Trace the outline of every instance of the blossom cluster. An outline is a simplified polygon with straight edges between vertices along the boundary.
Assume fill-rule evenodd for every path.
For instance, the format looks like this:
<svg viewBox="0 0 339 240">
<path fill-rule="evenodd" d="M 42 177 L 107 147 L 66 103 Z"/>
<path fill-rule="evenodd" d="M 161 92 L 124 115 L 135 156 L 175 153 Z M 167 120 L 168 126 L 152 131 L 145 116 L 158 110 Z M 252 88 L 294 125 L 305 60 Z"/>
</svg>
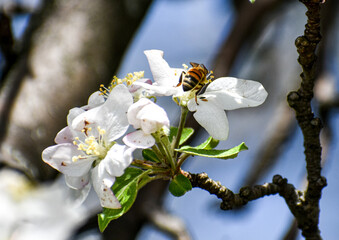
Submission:
<svg viewBox="0 0 339 240">
<path fill-rule="evenodd" d="M 102 207 L 110 209 L 118 209 L 122 207 L 112 188 L 117 178 L 122 176 L 131 165 L 143 169 L 149 176 L 142 181 L 141 186 L 150 181 L 158 174 L 162 178 L 173 179 L 175 175 L 180 174 L 180 166 L 185 158 L 178 158 L 178 148 L 182 128 L 178 127 L 178 134 L 170 141 L 170 123 L 166 111 L 152 100 L 162 96 L 172 96 L 173 100 L 184 110 L 194 112 L 193 116 L 212 138 L 218 140 L 227 140 L 229 133 L 229 126 L 225 110 L 257 106 L 263 103 L 268 94 L 259 82 L 228 77 L 218 78 L 203 86 L 203 91 L 193 88 L 189 91 L 184 91 L 180 83 L 187 73 L 185 68 L 171 68 L 163 57 L 163 52 L 159 50 L 147 50 L 145 53 L 153 76 L 153 80 L 143 77 L 143 72 L 135 72 L 122 79 L 115 77 L 109 87 L 101 86 L 101 89 L 90 96 L 87 105 L 71 109 L 67 117 L 67 126 L 58 133 L 55 139 L 56 144 L 45 149 L 42 154 L 43 160 L 48 164 L 65 175 L 66 182 L 69 187 L 82 192 L 81 196 L 86 198 L 92 185 L 99 198 Z M 137 149 L 149 149 L 154 152 L 155 158 L 154 162 L 134 159 L 133 152 Z M 181 122 L 184 126 L 184 118 Z"/>
</svg>

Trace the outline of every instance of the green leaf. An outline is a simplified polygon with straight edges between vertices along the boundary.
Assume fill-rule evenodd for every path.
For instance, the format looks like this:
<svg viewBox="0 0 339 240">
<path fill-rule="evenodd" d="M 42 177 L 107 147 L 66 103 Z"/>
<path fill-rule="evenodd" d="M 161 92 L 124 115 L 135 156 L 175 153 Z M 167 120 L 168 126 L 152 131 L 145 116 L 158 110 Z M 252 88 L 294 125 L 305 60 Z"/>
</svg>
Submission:
<svg viewBox="0 0 339 240">
<path fill-rule="evenodd" d="M 143 177 L 148 177 L 148 175 L 143 175 L 143 171 L 141 169 L 133 168 L 127 168 L 122 176 L 117 178 L 112 188 L 112 190 L 122 206 L 120 209 L 112 209 L 104 208 L 102 213 L 98 214 L 98 222 L 100 231 L 103 232 L 109 223 L 111 221 L 118 218 L 128 211 L 133 204 L 136 198 L 138 189 L 138 185 L 140 181 L 141 181 Z"/>
<path fill-rule="evenodd" d="M 201 149 L 213 149 L 219 144 L 219 140 L 214 139 L 210 136 L 205 142 L 201 144 L 194 148 Z"/>
<path fill-rule="evenodd" d="M 241 144 L 237 146 L 230 149 L 224 150 L 206 149 L 202 149 L 195 147 L 185 146 L 175 151 L 186 153 L 192 155 L 196 155 L 206 157 L 224 159 L 231 159 L 237 157 L 237 156 L 240 151 L 246 150 L 249 148 L 244 144 L 246 143 L 241 143 Z"/>
<path fill-rule="evenodd" d="M 145 160 L 156 162 L 160 162 L 160 161 L 154 152 L 150 149 L 144 149 L 142 152 L 142 156 L 143 156 Z"/>
<path fill-rule="evenodd" d="M 256 0 L 248 0 L 253 4 L 255 1 Z"/>
<path fill-rule="evenodd" d="M 182 132 L 181 138 L 180 139 L 179 146 L 181 145 L 189 139 L 194 132 L 194 129 L 190 128 L 184 128 Z M 174 127 L 171 127 L 170 130 L 170 134 L 169 139 L 171 143 L 174 137 L 175 138 L 177 136 L 178 128 Z"/>
<path fill-rule="evenodd" d="M 190 182 L 188 178 L 181 174 L 177 175 L 176 175 L 169 185 L 169 190 L 174 196 L 178 197 L 184 195 L 186 192 L 191 190 L 192 188 L 191 182 Z"/>
</svg>

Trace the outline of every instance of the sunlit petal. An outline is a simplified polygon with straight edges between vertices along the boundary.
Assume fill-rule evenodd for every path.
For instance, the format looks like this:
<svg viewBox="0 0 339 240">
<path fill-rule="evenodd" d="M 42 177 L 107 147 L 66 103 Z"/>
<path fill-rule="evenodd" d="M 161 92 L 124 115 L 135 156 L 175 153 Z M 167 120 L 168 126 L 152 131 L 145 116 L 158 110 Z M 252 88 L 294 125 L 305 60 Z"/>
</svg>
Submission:
<svg viewBox="0 0 339 240">
<path fill-rule="evenodd" d="M 268 95 L 261 83 L 255 81 L 239 79 L 230 77 L 222 77 L 224 78 L 219 78 L 209 84 L 204 94 L 200 95 L 207 98 L 211 96 L 215 96 L 217 100 L 217 103 L 222 109 L 229 110 L 248 107 L 254 107 L 259 105 L 263 103 Z"/>
<path fill-rule="evenodd" d="M 225 140 L 228 138 L 229 130 L 229 126 L 227 117 L 225 111 L 221 109 L 217 106 L 213 104 L 209 104 L 204 102 L 205 103 L 201 103 L 197 106 L 197 110 L 193 115 L 194 117 L 201 126 L 205 128 L 208 133 L 214 138 L 218 140 Z"/>
<path fill-rule="evenodd" d="M 118 177 L 122 175 L 127 167 L 131 165 L 132 159 L 133 161 L 132 154 L 135 148 L 131 148 L 124 145 L 115 144 L 109 151 L 106 156 L 100 163 L 100 164 L 105 165 L 104 166 L 106 170 L 111 176 L 115 176 Z"/>
</svg>

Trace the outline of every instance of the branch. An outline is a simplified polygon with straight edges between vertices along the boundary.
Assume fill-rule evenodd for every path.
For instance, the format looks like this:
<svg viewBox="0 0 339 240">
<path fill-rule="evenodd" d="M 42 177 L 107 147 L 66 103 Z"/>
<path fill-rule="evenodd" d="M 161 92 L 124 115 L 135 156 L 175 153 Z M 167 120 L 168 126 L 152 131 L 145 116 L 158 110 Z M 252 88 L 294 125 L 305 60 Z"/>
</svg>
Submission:
<svg viewBox="0 0 339 240">
<path fill-rule="evenodd" d="M 208 177 L 207 173 L 193 174 L 188 172 L 182 171 L 185 176 L 189 179 L 193 187 L 198 187 L 207 191 L 211 194 L 215 195 L 222 200 L 220 207 L 223 210 L 229 210 L 241 207 L 251 201 L 261 198 L 265 196 L 273 195 L 279 193 L 279 195 L 283 197 L 290 208 L 295 209 L 295 206 L 299 205 L 301 193 L 295 189 L 293 185 L 287 183 L 287 179 L 283 178 L 279 175 L 274 175 L 272 183 L 266 183 L 262 185 L 259 185 L 242 187 L 237 194 L 234 193 L 219 182 L 215 181 Z"/>
<path fill-rule="evenodd" d="M 304 136 L 304 146 L 305 150 L 307 175 L 308 185 L 305 194 L 305 200 L 297 210 L 292 211 L 298 222 L 298 226 L 302 231 L 303 236 L 307 239 L 321 239 L 318 227 L 319 217 L 319 201 L 321 197 L 321 191 L 326 185 L 326 179 L 321 176 L 321 156 L 320 133 L 322 126 L 320 119 L 314 117 L 311 106 L 311 101 L 313 97 L 313 90 L 316 77 L 316 66 L 315 64 L 317 57 L 315 53 L 317 46 L 321 39 L 320 30 L 320 8 L 321 2 L 314 0 L 310 1 L 304 0 L 300 0 L 307 8 L 306 15 L 308 19 L 305 28 L 304 35 L 297 38 L 295 41 L 299 55 L 298 61 L 302 68 L 301 79 L 302 79 L 300 88 L 296 91 L 290 92 L 287 97 L 290 107 L 294 109 L 296 113 L 296 118 Z"/>
</svg>

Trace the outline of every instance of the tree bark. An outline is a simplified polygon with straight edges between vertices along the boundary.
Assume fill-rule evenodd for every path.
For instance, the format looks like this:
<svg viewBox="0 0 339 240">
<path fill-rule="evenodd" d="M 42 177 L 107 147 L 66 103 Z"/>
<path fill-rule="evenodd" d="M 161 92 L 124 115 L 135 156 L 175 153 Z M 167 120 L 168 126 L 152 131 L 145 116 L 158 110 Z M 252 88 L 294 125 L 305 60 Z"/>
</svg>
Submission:
<svg viewBox="0 0 339 240">
<path fill-rule="evenodd" d="M 26 45 L 9 71 L 0 95 L 1 129 L 2 142 L 0 160 L 20 168 L 33 177 L 42 180 L 52 178 L 55 172 L 41 160 L 41 151 L 52 143 L 57 132 L 66 125 L 66 116 L 69 109 L 76 106 L 85 105 L 90 94 L 99 88 L 100 83 L 108 83 L 112 78 L 132 37 L 140 23 L 151 1 L 147 0 L 136 0 L 130 1 L 118 0 L 112 1 L 98 0 L 94 1 L 88 0 L 61 0 L 57 1 L 47 1 L 42 13 L 32 17 L 31 24 L 37 26 L 27 36 L 22 44 Z"/>
</svg>

